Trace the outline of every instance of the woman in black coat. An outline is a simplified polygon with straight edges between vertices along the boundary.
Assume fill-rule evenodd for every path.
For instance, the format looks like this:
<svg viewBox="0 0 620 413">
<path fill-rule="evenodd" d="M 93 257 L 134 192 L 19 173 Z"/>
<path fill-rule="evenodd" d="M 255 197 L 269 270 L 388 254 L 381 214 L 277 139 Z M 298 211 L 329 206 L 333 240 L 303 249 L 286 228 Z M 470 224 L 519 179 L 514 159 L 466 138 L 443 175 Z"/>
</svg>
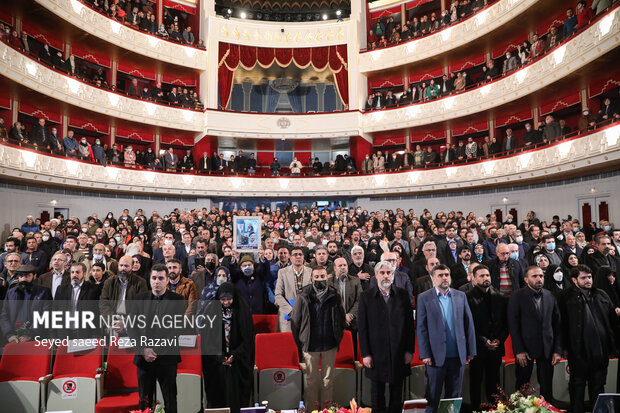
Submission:
<svg viewBox="0 0 620 413">
<path fill-rule="evenodd" d="M 211 353 L 208 340 L 213 340 L 207 329 L 201 331 L 201 341 L 203 348 L 203 371 L 208 408 L 219 408 L 230 407 L 231 413 L 238 413 L 240 408 L 249 406 L 252 383 L 252 377 L 254 361 L 254 337 L 253 322 L 249 308 L 236 289 L 229 281 L 219 286 L 215 299 L 209 305 L 217 307 L 211 310 L 221 314 L 221 355 L 205 355 Z M 208 310 L 207 314 L 214 314 Z"/>
<path fill-rule="evenodd" d="M 552 292 L 552 293 L 556 298 L 571 285 L 569 270 L 559 266 L 550 264 L 545 271 L 543 288 L 544 288 Z"/>
</svg>

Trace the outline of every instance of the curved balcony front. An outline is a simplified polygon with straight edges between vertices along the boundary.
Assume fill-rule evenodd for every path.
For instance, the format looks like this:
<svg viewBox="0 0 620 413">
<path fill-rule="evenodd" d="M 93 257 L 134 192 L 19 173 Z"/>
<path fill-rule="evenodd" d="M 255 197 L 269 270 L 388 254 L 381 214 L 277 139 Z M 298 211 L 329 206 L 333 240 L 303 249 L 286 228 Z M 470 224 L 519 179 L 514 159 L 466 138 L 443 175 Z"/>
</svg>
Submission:
<svg viewBox="0 0 620 413">
<path fill-rule="evenodd" d="M 430 58 L 465 45 L 501 27 L 536 4 L 539 0 L 501 0 L 462 22 L 446 28 L 431 35 L 395 46 L 360 53 L 358 63 L 360 73 L 366 73 L 403 65 Z"/>
<path fill-rule="evenodd" d="M 362 132 L 367 133 L 420 126 L 470 115 L 491 109 L 526 96 L 544 88 L 584 67 L 615 49 L 620 42 L 620 8 L 616 8 L 578 35 L 544 57 L 499 80 L 465 92 L 431 101 L 398 108 L 365 113 L 363 117 Z"/>
<path fill-rule="evenodd" d="M 126 26 L 84 5 L 78 0 L 34 0 L 39 4 L 75 26 L 93 35 L 118 46 L 147 57 L 178 65 L 201 70 L 207 70 L 207 51 L 200 49 L 164 40 L 152 35 L 144 33 Z"/>
<path fill-rule="evenodd" d="M 270 197 L 276 194 L 282 197 L 353 196 L 393 195 L 413 193 L 440 192 L 492 186 L 513 185 L 523 182 L 580 174 L 617 167 L 620 162 L 620 125 L 616 124 L 583 135 L 557 142 L 548 146 L 507 157 L 454 166 L 404 172 L 356 176 L 279 178 L 212 176 L 144 171 L 88 163 L 43 154 L 6 144 L 0 145 L 0 171 L 7 180 L 35 182 L 66 187 L 78 187 L 87 190 L 157 194 L 173 196 L 193 196 Z"/>
<path fill-rule="evenodd" d="M 51 97 L 85 109 L 121 119 L 168 128 L 198 132 L 202 132 L 204 116 L 202 112 L 172 107 L 134 99 L 93 86 L 51 69 L 43 65 L 3 43 L 0 43 L 0 74 L 24 86 Z"/>
</svg>

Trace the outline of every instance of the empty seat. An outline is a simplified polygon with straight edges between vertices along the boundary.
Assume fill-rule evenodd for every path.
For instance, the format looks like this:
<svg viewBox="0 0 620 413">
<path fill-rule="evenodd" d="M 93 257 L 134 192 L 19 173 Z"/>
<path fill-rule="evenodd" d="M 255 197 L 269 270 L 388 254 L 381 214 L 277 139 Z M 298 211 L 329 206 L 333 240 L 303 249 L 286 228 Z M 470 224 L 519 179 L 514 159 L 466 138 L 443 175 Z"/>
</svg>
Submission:
<svg viewBox="0 0 620 413">
<path fill-rule="evenodd" d="M 135 352 L 135 348 L 121 349 L 115 345 L 111 345 L 108 352 L 106 373 L 102 377 L 102 381 L 103 395 L 96 405 L 95 410 L 96 413 L 124 413 L 139 407 L 139 398 L 136 366 L 133 363 Z"/>
<path fill-rule="evenodd" d="M 12 343 L 6 345 L 0 362 L 0 402 L 2 406 L 0 410 L 13 413 L 36 413 L 40 411 L 44 394 L 45 383 L 51 378 L 49 374 L 51 362 L 51 350 L 45 346 L 38 345 L 34 342 Z"/>
<path fill-rule="evenodd" d="M 302 376 L 299 364 L 298 350 L 292 334 L 293 333 L 272 333 L 260 334 L 256 335 L 255 350 L 255 387 L 254 391 L 255 401 L 268 400 L 270 408 L 275 410 L 292 409 L 297 407 L 302 396 Z"/>
<path fill-rule="evenodd" d="M 334 376 L 334 382 L 333 401 L 343 406 L 347 406 L 352 398 L 357 398 L 357 376 L 359 368 L 355 361 L 352 335 L 350 331 L 345 331 L 336 357 Z"/>
<path fill-rule="evenodd" d="M 47 387 L 47 400 L 46 405 L 48 411 L 72 410 L 78 412 L 94 412 L 97 399 L 97 380 L 98 370 L 102 365 L 102 348 L 99 346 L 91 350 L 73 353 L 67 353 L 67 346 L 61 346 L 57 348 L 51 380 Z M 76 397 L 67 397 L 68 386 L 74 386 Z"/>
<path fill-rule="evenodd" d="M 253 314 L 254 334 L 271 333 L 275 333 L 277 330 L 277 315 L 267 314 Z"/>
</svg>

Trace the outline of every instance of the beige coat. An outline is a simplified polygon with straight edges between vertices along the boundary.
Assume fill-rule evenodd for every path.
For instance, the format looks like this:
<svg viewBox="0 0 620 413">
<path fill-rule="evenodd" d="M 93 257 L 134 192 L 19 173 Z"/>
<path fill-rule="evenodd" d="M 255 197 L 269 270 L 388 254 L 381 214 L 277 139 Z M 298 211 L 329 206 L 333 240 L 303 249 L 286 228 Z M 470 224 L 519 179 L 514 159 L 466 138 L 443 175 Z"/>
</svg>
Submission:
<svg viewBox="0 0 620 413">
<path fill-rule="evenodd" d="M 279 270 L 275 290 L 275 301 L 279 308 L 278 317 L 280 332 L 291 332 L 290 320 L 286 320 L 283 316 L 288 315 L 293 311 L 289 301 L 296 298 L 299 291 L 297 290 L 295 274 L 292 266 L 288 266 Z M 312 269 L 304 265 L 303 270 L 302 287 L 310 284 Z"/>
</svg>

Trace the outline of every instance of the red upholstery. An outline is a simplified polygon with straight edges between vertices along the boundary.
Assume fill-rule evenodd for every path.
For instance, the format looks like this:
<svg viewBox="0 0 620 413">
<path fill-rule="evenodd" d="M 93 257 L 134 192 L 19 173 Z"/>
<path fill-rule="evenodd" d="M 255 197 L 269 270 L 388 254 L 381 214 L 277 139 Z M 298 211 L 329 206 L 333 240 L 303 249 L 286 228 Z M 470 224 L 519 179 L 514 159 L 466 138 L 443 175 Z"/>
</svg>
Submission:
<svg viewBox="0 0 620 413">
<path fill-rule="evenodd" d="M 255 334 L 270 333 L 275 333 L 277 328 L 277 315 L 271 315 L 255 314 L 253 316 L 254 332 Z"/>
<path fill-rule="evenodd" d="M 136 388 L 138 387 L 137 378 L 137 372 L 136 367 L 133 363 L 135 353 L 135 349 L 131 348 L 125 349 L 120 349 L 116 346 L 110 346 L 107 359 L 107 373 L 105 377 L 105 389 L 113 389 Z"/>
<path fill-rule="evenodd" d="M 259 371 L 266 369 L 277 368 L 299 369 L 299 359 L 297 347 L 291 332 L 284 333 L 270 333 L 257 335 L 255 344 L 256 352 L 256 365 Z"/>
<path fill-rule="evenodd" d="M 420 360 L 419 355 L 418 341 L 416 339 L 415 344 L 415 348 L 413 358 L 411 362 L 411 366 L 413 367 L 423 365 L 424 363 Z"/>
<path fill-rule="evenodd" d="M 85 352 L 73 353 L 67 353 L 67 346 L 59 346 L 57 350 L 52 374 L 54 379 L 64 377 L 81 377 L 94 378 L 98 369 L 102 364 L 102 349 L 99 345 L 97 348 Z"/>
<path fill-rule="evenodd" d="M 49 373 L 51 362 L 51 350 L 43 345 L 36 346 L 36 342 L 11 343 L 6 345 L 0 362 L 0 382 L 12 381 L 16 380 L 35 381 Z"/>
<path fill-rule="evenodd" d="M 191 374 L 202 375 L 202 366 L 201 345 L 200 336 L 197 336 L 196 347 L 192 348 L 181 348 L 180 352 L 181 354 L 181 361 L 178 365 L 177 370 L 178 375 L 179 374 L 183 373 L 187 374 Z"/>
<path fill-rule="evenodd" d="M 125 349 L 120 349 L 116 346 L 110 346 L 107 359 L 107 372 L 105 376 L 104 385 L 105 389 L 113 389 L 117 390 L 126 389 L 134 389 L 138 388 L 136 367 L 133 363 L 135 353 L 135 349 L 131 348 Z M 95 413 L 125 413 L 131 410 L 138 408 L 139 400 L 139 396 L 137 392 L 118 393 L 107 393 L 96 405 L 95 408 Z"/>
<path fill-rule="evenodd" d="M 505 355 L 502 359 L 507 363 L 514 363 L 515 361 L 515 357 L 513 351 L 511 336 L 509 334 L 504 344 L 505 348 Z"/>
<path fill-rule="evenodd" d="M 139 406 L 139 397 L 138 392 L 134 392 L 130 393 L 119 393 L 107 395 L 98 402 L 95 407 L 95 413 L 126 413 L 132 410 L 137 410 Z"/>
<path fill-rule="evenodd" d="M 335 368 L 344 368 L 355 369 L 355 359 L 353 345 L 352 334 L 349 330 L 345 330 L 344 335 L 340 343 L 340 346 L 336 357 Z"/>
</svg>

